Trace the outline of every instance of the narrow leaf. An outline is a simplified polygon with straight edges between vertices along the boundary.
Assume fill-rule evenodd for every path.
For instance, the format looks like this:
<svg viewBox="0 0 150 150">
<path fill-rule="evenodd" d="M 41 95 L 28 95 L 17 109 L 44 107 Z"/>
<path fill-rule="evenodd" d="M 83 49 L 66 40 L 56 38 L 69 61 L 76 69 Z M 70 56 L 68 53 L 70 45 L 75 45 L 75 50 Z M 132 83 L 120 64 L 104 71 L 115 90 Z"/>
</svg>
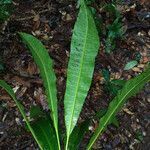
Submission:
<svg viewBox="0 0 150 150">
<path fill-rule="evenodd" d="M 51 121 L 47 119 L 49 118 L 44 117 L 40 117 L 40 119 L 34 122 L 30 122 L 26 116 L 23 105 L 17 100 L 14 93 L 12 89 L 5 81 L 1 80 L 0 81 L 0 86 L 5 89 L 12 98 L 16 104 L 20 112 L 24 119 L 29 130 L 32 134 L 37 143 L 41 150 L 49 150 L 58 149 L 57 140 L 56 136 L 55 131 L 50 122 Z"/>
<path fill-rule="evenodd" d="M 94 68 L 95 58 L 97 54 L 99 46 L 99 39 L 94 20 L 89 9 L 86 5 L 84 1 L 85 0 L 81 0 L 80 3 L 80 9 L 78 17 L 75 25 L 72 39 L 71 44 L 71 50 L 69 63 L 68 68 L 67 77 L 67 81 L 65 97 L 64 101 L 65 113 L 65 123 L 67 131 L 67 142 L 69 139 L 69 137 L 77 121 L 82 108 L 84 102 L 91 84 Z M 67 149 L 67 144 L 66 147 Z"/>
<path fill-rule="evenodd" d="M 138 63 L 136 60 L 131 60 L 133 61 L 128 62 L 125 66 L 124 70 L 129 70 L 136 66 Z"/>
<path fill-rule="evenodd" d="M 19 33 L 19 34 L 24 42 L 28 47 L 29 48 L 36 63 L 40 70 L 40 74 L 43 80 L 44 86 L 46 91 L 47 99 L 49 105 L 50 111 L 51 109 L 51 114 L 54 124 L 58 141 L 58 145 L 60 145 L 59 143 L 58 126 L 58 120 L 57 103 L 57 96 L 56 83 L 56 79 L 55 74 L 53 70 L 53 67 L 52 60 L 51 60 L 47 51 L 41 42 L 36 38 L 31 35 L 24 33 Z"/>
<path fill-rule="evenodd" d="M 107 111 L 107 109 L 103 109 L 101 110 L 97 112 L 96 111 L 96 116 L 95 117 L 99 119 L 105 115 Z M 111 121 L 110 125 L 111 124 L 112 124 L 117 127 L 119 127 L 119 120 L 118 122 L 116 115 Z"/>
<path fill-rule="evenodd" d="M 38 144 L 41 149 L 43 150 L 43 148 L 41 144 L 37 138 L 37 137 L 29 122 L 29 121 L 26 116 L 24 109 L 20 102 L 16 99 L 15 95 L 12 89 L 5 81 L 1 80 L 0 81 L 0 86 L 5 89 L 15 102 L 19 110 L 25 121 L 27 125 L 27 126 L 31 132 L 34 138 Z"/>
<path fill-rule="evenodd" d="M 136 77 L 135 78 L 128 81 L 126 83 L 122 89 L 122 90 L 119 91 L 117 95 L 112 101 L 109 106 L 107 112 L 100 120 L 99 126 L 98 127 L 94 133 L 87 147 L 88 150 L 90 150 L 95 142 L 98 138 L 105 130 L 107 126 L 108 125 L 110 124 L 117 113 L 119 111 L 120 111 L 123 106 L 127 100 L 129 98 L 137 93 L 144 87 L 145 83 L 149 82 L 150 80 L 150 66 L 146 71 Z"/>
</svg>

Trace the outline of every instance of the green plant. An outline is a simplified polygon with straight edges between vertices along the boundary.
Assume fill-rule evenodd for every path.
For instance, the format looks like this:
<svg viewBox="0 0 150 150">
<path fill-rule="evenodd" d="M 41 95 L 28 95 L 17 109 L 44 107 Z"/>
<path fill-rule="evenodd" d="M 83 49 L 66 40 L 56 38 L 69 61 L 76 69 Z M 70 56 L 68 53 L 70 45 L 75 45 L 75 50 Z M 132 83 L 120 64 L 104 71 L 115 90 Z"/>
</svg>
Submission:
<svg viewBox="0 0 150 150">
<path fill-rule="evenodd" d="M 115 96 L 116 96 L 119 90 L 123 87 L 126 82 L 125 80 L 117 79 L 115 79 L 111 80 L 110 77 L 110 73 L 108 69 L 103 69 L 102 72 L 102 74 L 105 80 L 104 85 L 104 87 L 105 91 L 109 93 L 110 95 Z"/>
<path fill-rule="evenodd" d="M 79 125 L 76 125 L 84 102 L 91 84 L 94 69 L 95 59 L 98 51 L 99 45 L 99 39 L 94 20 L 89 9 L 85 4 L 84 0 L 80 1 L 80 9 L 77 21 L 76 21 L 72 38 L 71 45 L 71 50 L 69 63 L 68 67 L 67 78 L 67 83 L 64 101 L 65 117 L 66 135 L 64 136 L 60 133 L 61 128 L 59 128 L 58 122 L 57 101 L 56 78 L 53 70 L 53 66 L 52 61 L 47 51 L 41 42 L 37 39 L 31 35 L 24 33 L 19 33 L 19 34 L 24 42 L 28 47 L 31 52 L 34 59 L 40 70 L 40 74 L 42 78 L 46 93 L 50 111 L 50 115 L 48 115 L 43 112 L 37 107 L 32 107 L 30 113 L 30 118 L 26 117 L 25 109 L 24 108 L 20 101 L 16 99 L 15 95 L 11 87 L 4 81 L 0 79 L 0 86 L 4 88 L 12 98 L 15 102 L 24 119 L 26 123 L 28 128 L 32 134 L 38 145 L 42 150 L 59 150 L 64 147 L 67 150 L 75 150 L 79 149 L 79 145 L 85 133 L 88 129 L 91 120 L 83 122 Z M 105 131 L 107 126 L 112 123 L 116 122 L 115 119 L 116 114 L 123 106 L 127 99 L 136 94 L 139 90 L 143 88 L 144 84 L 150 80 L 150 69 L 149 67 L 145 72 L 130 80 L 126 82 L 123 88 L 118 93 L 114 99 L 113 99 L 108 108 L 105 112 L 99 114 L 97 118 L 101 117 L 98 127 L 94 133 L 86 149 L 91 149 L 93 145 L 100 135 Z M 60 141 L 63 142 L 65 146 L 60 147 Z"/>
<path fill-rule="evenodd" d="M 0 0 L 0 22 L 2 22 L 6 20 L 10 15 L 12 11 L 12 7 L 11 9 L 12 4 L 12 0 Z"/>
</svg>

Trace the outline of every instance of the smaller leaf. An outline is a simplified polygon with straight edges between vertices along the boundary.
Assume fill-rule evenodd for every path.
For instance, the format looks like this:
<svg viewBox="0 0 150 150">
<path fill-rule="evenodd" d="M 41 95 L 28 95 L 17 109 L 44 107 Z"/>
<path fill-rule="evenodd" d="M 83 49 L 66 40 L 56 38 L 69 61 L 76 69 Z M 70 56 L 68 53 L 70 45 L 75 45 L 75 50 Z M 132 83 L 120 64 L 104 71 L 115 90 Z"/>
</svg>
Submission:
<svg viewBox="0 0 150 150">
<path fill-rule="evenodd" d="M 136 60 L 133 60 L 129 62 L 125 65 L 124 70 L 129 70 L 136 66 L 138 63 Z"/>
<path fill-rule="evenodd" d="M 68 149 L 73 150 L 78 150 L 79 148 L 80 143 L 82 140 L 84 136 L 84 135 L 88 130 L 88 128 L 90 124 L 90 120 L 85 120 L 87 121 L 82 122 L 80 125 L 76 126 L 70 136 Z"/>
<path fill-rule="evenodd" d="M 32 134 L 37 143 L 41 150 L 54 150 L 54 147 L 56 150 L 60 149 L 58 147 L 57 140 L 54 128 L 51 124 L 50 119 L 49 119 L 46 117 L 42 117 L 35 121 L 31 122 L 30 122 L 26 116 L 23 105 L 17 100 L 15 95 L 12 89 L 5 81 L 1 80 L 0 81 L 0 87 L 4 88 L 12 98 L 16 104 L 18 108 L 26 123 L 27 127 L 27 128 Z M 34 115 L 36 114 L 34 113 L 33 113 Z M 39 108 L 38 111 L 39 113 Z"/>
<path fill-rule="evenodd" d="M 29 34 L 25 33 L 19 33 L 19 34 L 23 41 L 28 47 L 40 71 L 40 74 L 43 80 L 44 88 L 45 86 L 45 91 L 47 98 L 48 105 L 51 111 L 51 113 L 50 115 L 52 116 L 53 122 L 55 129 L 58 141 L 58 143 L 59 147 L 60 147 L 58 131 L 58 117 L 57 100 L 57 96 L 56 81 L 56 77 L 53 68 L 53 62 L 49 55 L 48 51 L 47 50 L 42 43 L 42 42 L 35 37 Z"/>
<path fill-rule="evenodd" d="M 1 80 L 0 81 L 0 87 L 4 88 L 5 92 L 6 90 L 7 92 L 12 98 L 16 104 L 18 108 L 26 123 L 34 138 L 38 144 L 41 149 L 43 150 L 42 146 L 41 145 L 41 144 L 37 138 L 37 137 L 34 131 L 31 126 L 29 121 L 27 117 L 26 118 L 26 113 L 25 113 L 23 105 L 17 100 L 13 90 L 12 89 L 5 81 Z"/>
<path fill-rule="evenodd" d="M 12 2 L 12 0 L 0 0 L 0 5 L 5 4 L 11 4 Z"/>
<path fill-rule="evenodd" d="M 135 60 L 139 62 L 141 60 L 142 54 L 141 56 L 140 52 L 136 52 L 135 55 Z"/>
<path fill-rule="evenodd" d="M 142 142 L 143 138 L 143 136 L 142 131 L 138 130 L 137 130 L 135 135 L 137 140 L 141 142 Z"/>
<path fill-rule="evenodd" d="M 108 69 L 103 69 L 102 72 L 102 74 L 104 78 L 106 81 L 107 82 L 111 81 L 110 80 L 110 73 Z"/>
<path fill-rule="evenodd" d="M 4 68 L 3 64 L 0 64 L 0 72 L 4 70 Z"/>
<path fill-rule="evenodd" d="M 125 103 L 129 98 L 133 96 L 137 93 L 144 87 L 145 83 L 149 82 L 150 80 L 150 66 L 148 66 L 148 67 L 143 73 L 132 79 L 126 82 L 122 89 L 118 92 L 117 96 L 113 99 L 109 105 L 108 109 L 106 113 L 100 120 L 99 124 L 92 137 L 87 147 L 87 150 L 90 150 L 95 142 L 98 138 L 106 129 L 107 127 L 112 121 L 116 115 L 121 109 Z"/>
<path fill-rule="evenodd" d="M 12 8 L 12 1 L 10 0 L 0 0 L 0 22 L 2 22 L 6 20 L 10 15 L 13 9 Z"/>
<path fill-rule="evenodd" d="M 108 109 L 102 109 L 96 113 L 96 118 L 100 119 L 101 118 L 106 114 L 107 110 Z M 109 124 L 115 125 L 113 126 L 119 127 L 119 122 L 116 116 L 111 120 L 113 121 Z"/>
<path fill-rule="evenodd" d="M 57 140 L 54 127 L 52 125 L 50 122 L 50 120 L 46 117 L 40 117 L 39 119 L 34 122 L 34 120 L 31 124 L 32 127 L 34 131 L 36 136 L 37 136 L 38 142 L 39 140 L 43 149 L 44 150 L 52 150 L 56 149 L 56 150 L 60 149 L 58 147 Z"/>
</svg>

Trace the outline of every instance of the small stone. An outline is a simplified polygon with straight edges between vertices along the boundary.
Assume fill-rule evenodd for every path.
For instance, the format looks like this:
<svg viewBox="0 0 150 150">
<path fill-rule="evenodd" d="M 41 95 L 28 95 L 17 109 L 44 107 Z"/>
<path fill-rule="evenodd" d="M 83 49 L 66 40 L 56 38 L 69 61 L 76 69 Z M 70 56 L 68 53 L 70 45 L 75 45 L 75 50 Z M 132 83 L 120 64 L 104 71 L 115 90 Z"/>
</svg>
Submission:
<svg viewBox="0 0 150 150">
<path fill-rule="evenodd" d="M 15 118 L 15 120 L 18 125 L 22 125 L 21 122 L 19 118 Z"/>
<path fill-rule="evenodd" d="M 150 98 L 147 98 L 147 100 L 150 104 Z"/>
<path fill-rule="evenodd" d="M 143 72 L 139 69 L 141 68 L 135 67 L 131 69 L 135 72 Z"/>
<path fill-rule="evenodd" d="M 33 33 L 35 33 L 35 35 L 40 36 L 41 35 L 41 31 L 37 30 Z"/>
<path fill-rule="evenodd" d="M 150 29 L 148 32 L 148 36 L 150 36 Z"/>
<path fill-rule="evenodd" d="M 66 17 L 66 21 L 71 21 L 72 19 L 71 15 L 69 14 L 67 14 Z"/>
<path fill-rule="evenodd" d="M 94 130 L 94 127 L 93 126 L 89 126 L 89 130 L 92 131 Z"/>
<path fill-rule="evenodd" d="M 35 15 L 33 19 L 34 22 L 35 20 L 35 22 L 39 20 L 40 18 L 40 16 L 39 15 Z"/>
<path fill-rule="evenodd" d="M 144 36 L 144 34 L 142 32 L 138 32 L 138 36 Z"/>
<path fill-rule="evenodd" d="M 14 93 L 16 93 L 19 88 L 19 86 L 17 86 L 13 88 Z"/>
<path fill-rule="evenodd" d="M 49 40 L 49 39 L 48 35 L 44 35 L 42 38 L 45 40 Z"/>
<path fill-rule="evenodd" d="M 144 64 L 140 64 L 136 67 L 140 68 L 144 68 L 146 66 Z"/>
<path fill-rule="evenodd" d="M 144 130 L 142 134 L 144 135 L 142 136 L 146 136 L 146 132 Z"/>
<path fill-rule="evenodd" d="M 123 111 L 130 115 L 131 115 L 135 114 L 128 109 L 128 108 L 124 108 Z"/>
<path fill-rule="evenodd" d="M 149 62 L 149 61 L 148 57 L 144 56 L 146 57 L 143 57 L 143 63 L 145 63 Z"/>
</svg>

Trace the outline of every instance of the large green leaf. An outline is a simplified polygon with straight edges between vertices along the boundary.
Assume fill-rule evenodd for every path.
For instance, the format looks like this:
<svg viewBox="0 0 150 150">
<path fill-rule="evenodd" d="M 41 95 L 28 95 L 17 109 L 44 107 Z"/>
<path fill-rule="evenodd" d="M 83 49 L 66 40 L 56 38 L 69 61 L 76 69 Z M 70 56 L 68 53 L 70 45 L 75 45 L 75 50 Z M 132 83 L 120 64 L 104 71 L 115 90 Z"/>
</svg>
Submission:
<svg viewBox="0 0 150 150">
<path fill-rule="evenodd" d="M 88 150 L 90 150 L 95 142 L 98 138 L 105 130 L 107 126 L 108 125 L 110 124 L 117 113 L 119 111 L 120 111 L 124 104 L 127 100 L 129 98 L 134 95 L 142 89 L 145 84 L 146 83 L 150 81 L 150 66 L 147 70 L 133 79 L 130 80 L 126 82 L 123 88 L 118 92 L 117 96 L 113 99 L 108 108 L 107 112 L 100 120 L 99 126 L 98 127 L 94 133 L 87 147 Z"/>
<path fill-rule="evenodd" d="M 94 20 L 89 9 L 86 5 L 84 1 L 85 0 L 81 0 L 80 3 L 80 9 L 79 14 L 77 20 L 75 24 L 73 35 L 71 43 L 71 50 L 69 63 L 68 68 L 67 77 L 67 81 L 65 97 L 64 101 L 65 113 L 65 122 L 67 133 L 67 142 L 68 144 L 69 137 L 77 121 L 88 91 L 90 87 L 94 69 L 95 58 L 97 54 L 99 46 L 99 39 Z M 67 145 L 66 143 L 66 147 L 67 149 Z"/>
<path fill-rule="evenodd" d="M 58 141 L 58 144 L 60 148 L 59 140 L 58 129 L 58 119 L 57 102 L 57 96 L 56 83 L 56 79 L 55 74 L 53 70 L 53 67 L 52 60 L 51 60 L 47 51 L 41 42 L 36 38 L 29 34 L 23 33 L 19 33 L 19 34 L 23 40 L 26 45 L 27 45 L 30 50 L 35 61 L 40 70 L 40 74 L 43 80 L 44 86 L 46 91 L 47 99 L 49 105 L 50 111 L 51 109 L 51 114 L 54 124 Z"/>
</svg>

